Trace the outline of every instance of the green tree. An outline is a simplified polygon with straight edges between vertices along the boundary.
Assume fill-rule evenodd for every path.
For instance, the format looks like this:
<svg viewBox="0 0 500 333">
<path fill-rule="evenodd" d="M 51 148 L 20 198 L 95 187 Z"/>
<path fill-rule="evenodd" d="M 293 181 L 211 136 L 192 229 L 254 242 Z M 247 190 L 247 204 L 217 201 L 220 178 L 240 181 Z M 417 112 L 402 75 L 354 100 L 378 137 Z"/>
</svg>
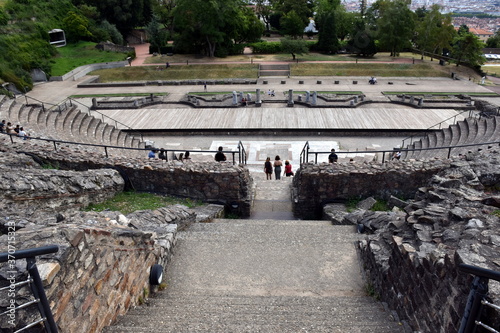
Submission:
<svg viewBox="0 0 500 333">
<path fill-rule="evenodd" d="M 162 24 L 164 28 L 168 30 L 170 35 L 173 35 L 174 27 L 174 18 L 173 14 L 176 4 L 176 0 L 152 0 L 152 9 L 157 21 Z"/>
<path fill-rule="evenodd" d="M 413 36 L 415 25 L 414 19 L 415 15 L 408 7 L 406 1 L 398 0 L 388 2 L 378 0 L 377 2 L 385 2 L 380 8 L 380 16 L 377 21 L 379 31 L 379 35 L 378 37 L 382 47 L 390 52 L 391 56 L 398 56 L 403 49 L 410 46 L 410 42 Z"/>
<path fill-rule="evenodd" d="M 438 54 L 442 52 L 443 49 L 451 47 L 451 43 L 456 34 L 456 32 L 452 24 L 451 15 L 443 15 L 441 12 L 441 7 L 438 5 L 432 5 L 430 11 L 426 11 L 422 19 L 417 24 L 416 31 L 417 35 L 416 40 L 417 47 L 422 51 L 422 57 L 424 51 L 430 52 L 434 54 Z"/>
<path fill-rule="evenodd" d="M 497 30 L 495 34 L 486 41 L 486 47 L 489 48 L 500 48 L 500 30 Z"/>
<path fill-rule="evenodd" d="M 453 42 L 452 56 L 456 59 L 457 63 L 456 66 L 458 67 L 461 62 L 465 62 L 473 66 L 479 66 L 485 63 L 485 59 L 481 50 L 484 48 L 484 43 L 480 41 L 478 37 L 473 34 L 469 32 L 464 32 L 456 37 Z"/>
<path fill-rule="evenodd" d="M 274 10 L 285 15 L 292 11 L 294 11 L 302 21 L 304 27 L 309 24 L 309 20 L 313 15 L 313 9 L 315 5 L 314 0 L 269 0 Z"/>
<path fill-rule="evenodd" d="M 117 27 L 121 34 L 126 36 L 134 27 L 145 24 L 150 20 L 151 13 L 152 13 L 150 0 L 74 0 L 74 4 L 78 6 L 84 4 L 95 7 L 97 8 L 100 14 L 100 20 L 106 20 Z"/>
<path fill-rule="evenodd" d="M 375 42 L 375 32 L 367 25 L 362 17 L 360 17 L 355 21 L 351 37 L 348 42 L 348 45 L 352 52 L 353 52 L 359 56 L 366 57 L 371 57 L 377 53 L 377 48 Z"/>
<path fill-rule="evenodd" d="M 302 20 L 297 13 L 293 10 L 292 10 L 286 14 L 281 18 L 280 22 L 281 30 L 281 34 L 290 36 L 295 40 L 303 35 L 305 26 Z"/>
<path fill-rule="evenodd" d="M 268 33 L 270 30 L 271 19 L 271 15 L 273 11 L 267 0 L 256 0 L 255 2 L 256 8 L 256 12 L 259 18 L 261 18 L 265 24 L 265 28 Z"/>
<path fill-rule="evenodd" d="M 166 37 L 167 37 L 165 32 L 158 21 L 158 17 L 155 15 L 153 15 L 152 19 L 146 27 L 147 36 L 150 43 L 150 47 L 153 52 L 160 52 L 161 47 L 166 45 Z"/>
<path fill-rule="evenodd" d="M 289 53 L 292 55 L 292 59 L 295 60 L 296 59 L 296 55 L 301 55 L 309 52 L 306 41 L 302 39 L 300 39 L 282 38 L 284 39 L 281 39 L 282 48 L 285 53 Z"/>
<path fill-rule="evenodd" d="M 265 29 L 265 25 L 260 21 L 251 8 L 243 7 L 241 10 L 241 29 L 236 32 L 235 43 L 251 42 L 256 42 L 260 40 Z"/>
<path fill-rule="evenodd" d="M 317 4 L 317 13 L 315 18 L 316 26 L 318 30 L 318 38 L 317 49 L 322 52 L 331 53 L 336 53 L 339 48 L 339 43 L 337 35 L 337 31 L 339 27 L 338 18 L 340 16 L 337 10 L 340 6 L 340 0 L 319 0 Z"/>
<path fill-rule="evenodd" d="M 67 15 L 63 20 L 63 26 L 65 31 L 66 39 L 69 41 L 75 42 L 82 39 L 84 40 L 88 40 L 93 36 L 89 30 L 89 22 L 84 16 L 80 15 L 73 11 L 69 11 Z"/>
<path fill-rule="evenodd" d="M 176 52 L 198 52 L 200 51 L 213 58 L 216 54 L 221 55 L 231 53 L 234 45 L 234 40 L 238 39 L 245 34 L 245 20 L 244 3 L 239 0 L 177 0 L 177 4 L 173 13 L 176 34 L 174 38 L 174 43 Z"/>
</svg>

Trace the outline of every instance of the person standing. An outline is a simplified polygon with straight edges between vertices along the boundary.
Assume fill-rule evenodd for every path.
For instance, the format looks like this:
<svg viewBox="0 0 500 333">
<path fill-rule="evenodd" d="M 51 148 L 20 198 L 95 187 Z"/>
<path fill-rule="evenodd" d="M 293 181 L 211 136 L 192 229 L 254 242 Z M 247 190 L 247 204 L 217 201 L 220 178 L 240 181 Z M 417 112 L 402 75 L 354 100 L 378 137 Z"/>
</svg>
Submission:
<svg viewBox="0 0 500 333">
<path fill-rule="evenodd" d="M 285 172 L 284 170 L 286 178 L 287 177 L 290 177 L 294 175 L 293 171 L 292 170 L 292 166 L 288 160 L 286 160 L 285 163 L 285 168 L 284 166 Z"/>
<path fill-rule="evenodd" d="M 224 153 L 222 152 L 223 148 L 221 145 L 218 149 L 218 151 L 215 156 L 215 161 L 219 162 L 226 161 L 226 157 Z"/>
<path fill-rule="evenodd" d="M 338 157 L 336 153 L 335 154 L 335 149 L 331 149 L 331 152 L 329 156 L 328 157 L 329 163 L 337 163 L 338 159 Z"/>
<path fill-rule="evenodd" d="M 270 161 L 270 157 L 267 157 L 267 158 L 264 164 L 264 171 L 266 174 L 266 180 L 271 180 L 272 178 L 273 169 L 272 165 Z"/>
<path fill-rule="evenodd" d="M 274 163 L 275 178 L 276 180 L 280 180 L 281 178 L 281 171 L 282 163 L 279 155 L 276 155 Z"/>
</svg>

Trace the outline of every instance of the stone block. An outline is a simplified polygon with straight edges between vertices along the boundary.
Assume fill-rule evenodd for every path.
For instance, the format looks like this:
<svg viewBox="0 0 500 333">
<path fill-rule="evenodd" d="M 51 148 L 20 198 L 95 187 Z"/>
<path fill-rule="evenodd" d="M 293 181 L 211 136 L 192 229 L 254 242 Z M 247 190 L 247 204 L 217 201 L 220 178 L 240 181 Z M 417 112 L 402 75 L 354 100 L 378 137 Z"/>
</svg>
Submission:
<svg viewBox="0 0 500 333">
<path fill-rule="evenodd" d="M 37 267 L 44 286 L 46 286 L 50 285 L 58 272 L 60 271 L 61 267 L 59 263 L 40 263 L 42 264 L 37 264 Z"/>
</svg>

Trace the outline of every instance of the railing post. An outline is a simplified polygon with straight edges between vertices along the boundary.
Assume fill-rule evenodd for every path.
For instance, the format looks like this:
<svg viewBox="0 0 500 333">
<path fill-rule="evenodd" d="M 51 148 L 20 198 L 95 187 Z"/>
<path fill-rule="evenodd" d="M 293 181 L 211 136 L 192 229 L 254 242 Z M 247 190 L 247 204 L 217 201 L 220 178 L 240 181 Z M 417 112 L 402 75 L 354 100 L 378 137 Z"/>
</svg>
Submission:
<svg viewBox="0 0 500 333">
<path fill-rule="evenodd" d="M 13 136 L 12 134 L 8 135 L 10 136 L 11 143 L 14 143 Z"/>
<path fill-rule="evenodd" d="M 53 141 L 53 143 L 55 151 L 57 151 L 56 141 Z"/>
<path fill-rule="evenodd" d="M 237 153 L 233 152 L 232 151 L 233 165 L 237 164 L 235 162 L 235 154 Z"/>
<path fill-rule="evenodd" d="M 106 158 L 110 157 L 108 155 L 108 153 L 107 146 L 104 146 Z"/>
<path fill-rule="evenodd" d="M 318 154 L 319 153 L 315 152 L 315 164 L 319 163 L 317 162 L 318 160 Z"/>
<path fill-rule="evenodd" d="M 475 322 L 479 314 L 482 307 L 481 300 L 485 297 L 488 292 L 488 279 L 477 276 L 475 276 L 473 281 L 464 312 L 461 323 L 458 333 L 474 333 L 476 324 Z"/>
<path fill-rule="evenodd" d="M 46 331 L 49 333 L 57 333 L 58 331 L 57 326 L 54 320 L 44 289 L 43 284 L 38 271 L 36 264 L 36 258 L 30 257 L 26 258 L 27 262 L 27 270 L 33 281 L 33 284 L 31 288 L 35 299 L 39 299 L 40 301 L 38 304 L 39 310 L 42 315 L 46 321 Z"/>
<path fill-rule="evenodd" d="M 449 159 L 451 155 L 451 153 L 452 147 L 449 147 L 448 150 L 448 154 L 447 158 Z"/>
</svg>

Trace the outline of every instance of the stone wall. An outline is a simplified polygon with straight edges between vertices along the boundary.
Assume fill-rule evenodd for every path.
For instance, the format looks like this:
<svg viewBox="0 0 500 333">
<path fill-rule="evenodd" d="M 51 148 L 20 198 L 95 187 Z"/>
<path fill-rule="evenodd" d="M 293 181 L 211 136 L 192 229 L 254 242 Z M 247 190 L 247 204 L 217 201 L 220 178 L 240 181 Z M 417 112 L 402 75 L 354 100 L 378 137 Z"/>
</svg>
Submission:
<svg viewBox="0 0 500 333">
<path fill-rule="evenodd" d="M 145 158 L 137 158 L 115 157 L 106 158 L 99 153 L 94 153 L 81 149 L 77 151 L 62 147 L 55 151 L 51 149 L 50 145 L 45 147 L 35 146 L 22 142 L 3 147 L 4 152 L 12 152 L 16 151 L 27 153 L 41 164 L 49 165 L 61 170 L 68 170 L 85 171 L 95 169 L 114 169 L 124 178 L 126 187 L 137 190 L 191 198 L 205 202 L 224 205 L 227 211 L 245 217 L 249 216 L 252 197 L 251 192 L 252 180 L 247 168 L 227 162 L 222 163 L 214 162 L 186 162 L 154 160 Z"/>
<path fill-rule="evenodd" d="M 407 322 L 413 331 L 442 333 L 457 332 L 473 277 L 458 270 L 458 264 L 464 263 L 496 271 L 500 270 L 499 252 L 500 248 L 500 152 L 490 150 L 470 157 L 469 161 L 454 159 L 448 168 L 442 170 L 429 180 L 425 186 L 419 188 L 403 209 L 394 208 L 391 212 L 356 211 L 345 217 L 371 235 L 359 243 L 362 263 L 373 291 L 396 312 L 402 320 Z M 482 320 L 496 329 L 500 328 L 500 313 L 491 310 L 485 313 Z M 500 282 L 490 281 L 490 297 L 496 304 L 500 304 Z"/>
<path fill-rule="evenodd" d="M 391 196 L 408 198 L 414 195 L 416 189 L 426 184 L 431 177 L 442 169 L 449 166 L 450 161 L 446 160 L 423 161 L 412 162 L 400 161 L 382 164 L 375 162 L 360 163 L 312 164 L 302 164 L 293 180 L 293 209 L 296 217 L 304 219 L 320 219 L 322 215 L 322 209 L 325 204 L 333 202 L 343 202 L 355 198 L 365 198 L 371 196 L 387 199 Z"/>
<path fill-rule="evenodd" d="M 49 215 L 39 223 L 18 229 L 16 223 L 11 222 L 17 229 L 14 235 L 15 243 L 8 241 L 7 235 L 0 236 L 0 252 L 6 252 L 8 243 L 18 249 L 22 249 L 57 244 L 60 249 L 57 254 L 41 257 L 37 260 L 40 274 L 44 282 L 46 293 L 57 324 L 62 332 L 100 332 L 104 326 L 110 325 L 118 316 L 124 314 L 130 307 L 141 303 L 156 289 L 149 285 L 149 276 L 151 265 L 160 264 L 166 268 L 174 246 L 177 223 L 188 224 L 195 221 L 195 214 L 184 207 L 178 207 L 163 208 L 151 213 L 157 217 L 152 220 L 149 212 L 137 212 L 126 217 L 115 212 L 96 213 L 64 212 L 59 223 L 51 223 Z M 35 308 L 16 312 L 16 325 L 21 325 L 39 316 Z M 8 285 L 11 269 L 4 264 L 0 269 L 0 287 Z M 32 296 L 26 287 L 17 290 L 15 297 L 16 302 L 23 303 Z M 26 278 L 25 261 L 18 261 L 16 269 L 16 282 Z M 6 290 L 0 294 L 0 312 L 4 311 L 9 301 Z M 12 332 L 11 324 L 2 319 L 0 326 L 2 332 Z"/>
<path fill-rule="evenodd" d="M 123 191 L 125 182 L 117 171 L 110 169 L 90 170 L 81 172 L 43 169 L 30 157 L 23 154 L 3 153 L 0 158 L 0 209 L 5 212 L 13 209 L 18 212 L 23 209 L 23 215 L 29 215 L 39 210 L 48 211 L 66 210 L 70 208 L 80 208 L 85 207 L 92 203 L 98 203 L 110 198 L 118 192 Z M 14 161 L 14 165 L 6 160 Z"/>
</svg>

